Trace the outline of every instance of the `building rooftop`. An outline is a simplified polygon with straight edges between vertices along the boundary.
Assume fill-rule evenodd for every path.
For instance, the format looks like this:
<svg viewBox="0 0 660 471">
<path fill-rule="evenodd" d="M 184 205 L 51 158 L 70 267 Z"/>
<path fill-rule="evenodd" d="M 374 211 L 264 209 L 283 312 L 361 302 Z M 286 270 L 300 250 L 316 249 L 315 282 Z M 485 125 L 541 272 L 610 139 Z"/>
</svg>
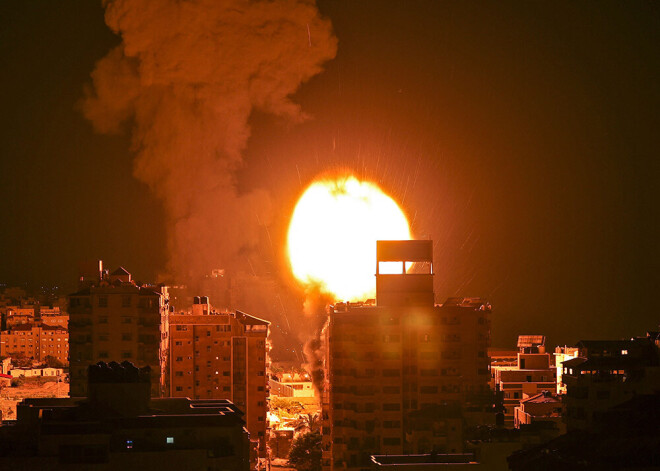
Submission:
<svg viewBox="0 0 660 471">
<path fill-rule="evenodd" d="M 539 346 L 545 346 L 545 335 L 520 335 L 518 338 L 517 348 L 527 348 Z"/>
</svg>

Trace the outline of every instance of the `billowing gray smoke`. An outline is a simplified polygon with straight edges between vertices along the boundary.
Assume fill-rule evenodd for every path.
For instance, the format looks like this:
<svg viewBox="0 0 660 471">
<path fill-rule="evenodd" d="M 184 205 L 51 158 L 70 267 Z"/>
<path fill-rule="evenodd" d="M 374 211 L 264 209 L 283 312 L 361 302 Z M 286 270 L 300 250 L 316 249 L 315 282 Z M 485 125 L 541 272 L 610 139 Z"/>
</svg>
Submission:
<svg viewBox="0 0 660 471">
<path fill-rule="evenodd" d="M 121 132 L 123 124 L 130 127 L 135 158 L 134 175 L 146 183 L 163 202 L 168 219 L 169 273 L 181 279 L 199 276 L 217 267 L 231 267 L 240 253 L 249 252 L 257 244 L 259 225 L 269 222 L 270 200 L 265 191 L 240 192 L 234 175 L 242 163 L 242 154 L 250 133 L 248 121 L 252 111 L 256 109 L 298 121 L 305 116 L 290 97 L 302 83 L 321 71 L 323 63 L 334 57 L 337 43 L 329 21 L 321 18 L 313 1 L 301 0 L 253 1 L 237 0 L 105 0 L 106 23 L 123 41 L 98 62 L 92 74 L 93 85 L 86 90 L 82 105 L 83 113 L 100 133 Z"/>
</svg>

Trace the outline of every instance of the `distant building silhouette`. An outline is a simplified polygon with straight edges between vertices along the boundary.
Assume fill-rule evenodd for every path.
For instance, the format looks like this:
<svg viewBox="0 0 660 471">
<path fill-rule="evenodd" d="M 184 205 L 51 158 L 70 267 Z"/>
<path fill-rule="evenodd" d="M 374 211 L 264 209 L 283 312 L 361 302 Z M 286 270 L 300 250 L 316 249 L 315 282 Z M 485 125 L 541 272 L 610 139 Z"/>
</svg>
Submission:
<svg viewBox="0 0 660 471">
<path fill-rule="evenodd" d="M 372 454 L 410 454 L 430 452 L 460 453 L 463 447 L 462 426 L 467 416 L 492 412 L 488 354 L 491 305 L 479 298 L 450 298 L 442 305 L 434 305 L 432 241 L 379 241 L 377 245 L 377 298 L 363 303 L 338 303 L 331 307 L 323 335 L 325 359 L 322 399 L 323 417 L 323 470 L 370 469 Z M 398 274 L 390 274 L 393 267 L 398 269 Z"/>
<path fill-rule="evenodd" d="M 81 267 L 80 290 L 69 296 L 69 319 L 71 397 L 87 396 L 87 367 L 99 361 L 131 361 L 140 367 L 150 366 L 152 376 L 152 396 L 157 397 L 165 394 L 169 328 L 168 323 L 168 296 L 166 288 L 152 285 L 138 285 L 124 268 L 120 268 L 111 273 L 103 269 L 102 261 Z"/>
<path fill-rule="evenodd" d="M 626 340 L 611 340 L 581 341 L 576 345 L 579 351 L 579 357 L 563 362 L 563 380 L 567 388 L 565 399 L 566 410 L 565 419 L 568 430 L 592 428 L 595 420 L 608 409 L 640 394 L 648 394 L 660 391 L 660 364 L 659 333 L 650 331 L 647 336 Z"/>
<path fill-rule="evenodd" d="M 247 471 L 249 467 L 248 436 L 241 413 L 231 402 L 224 400 L 192 400 L 185 398 L 151 399 L 150 375 L 149 367 L 137 368 L 128 362 L 107 364 L 101 363 L 89 367 L 89 398 L 39 399 L 27 399 L 18 405 L 18 419 L 13 424 L 0 426 L 0 468 L 16 470 L 102 469 L 151 470 L 191 470 L 226 469 Z"/>
</svg>

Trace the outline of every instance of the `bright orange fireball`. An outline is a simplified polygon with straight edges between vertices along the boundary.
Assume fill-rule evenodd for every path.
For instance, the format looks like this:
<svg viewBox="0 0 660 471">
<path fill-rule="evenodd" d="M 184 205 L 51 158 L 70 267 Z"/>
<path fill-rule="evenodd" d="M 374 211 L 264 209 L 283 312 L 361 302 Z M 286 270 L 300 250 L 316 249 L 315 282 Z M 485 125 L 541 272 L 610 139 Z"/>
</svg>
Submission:
<svg viewBox="0 0 660 471">
<path fill-rule="evenodd" d="M 317 284 L 322 291 L 335 296 L 335 300 L 360 301 L 375 297 L 376 240 L 410 240 L 410 230 L 406 216 L 393 199 L 387 195 L 374 183 L 358 180 L 352 176 L 333 179 L 320 179 L 311 184 L 300 198 L 293 213 L 288 232 L 288 254 L 294 276 L 304 284 Z"/>
</svg>

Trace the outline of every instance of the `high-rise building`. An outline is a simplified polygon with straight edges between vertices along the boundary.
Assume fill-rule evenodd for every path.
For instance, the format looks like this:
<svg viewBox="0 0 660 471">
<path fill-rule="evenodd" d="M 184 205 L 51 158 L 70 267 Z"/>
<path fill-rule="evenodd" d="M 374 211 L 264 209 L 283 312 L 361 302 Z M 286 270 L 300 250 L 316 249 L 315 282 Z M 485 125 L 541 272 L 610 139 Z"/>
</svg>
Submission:
<svg viewBox="0 0 660 471">
<path fill-rule="evenodd" d="M 150 285 L 138 285 L 124 268 L 120 268 L 111 273 L 103 269 L 101 260 L 92 266 L 84 268 L 80 278 L 80 291 L 69 295 L 70 383 L 70 396 L 87 396 L 87 367 L 100 361 L 129 361 L 140 367 L 150 366 L 152 378 L 151 385 L 153 398 L 165 394 L 168 336 L 168 297 L 166 287 Z"/>
<path fill-rule="evenodd" d="M 369 469 L 371 454 L 407 454 L 431 452 L 459 453 L 464 450 L 461 429 L 465 415 L 488 410 L 489 382 L 490 303 L 478 298 L 451 298 L 441 305 L 434 304 L 432 241 L 381 241 L 377 243 L 377 299 L 363 303 L 339 303 L 331 306 L 323 335 L 325 343 L 325 371 L 322 398 L 324 428 L 322 461 L 324 470 Z"/>
<path fill-rule="evenodd" d="M 267 355 L 269 322 L 240 312 L 215 311 L 210 304 L 208 297 L 195 297 L 191 312 L 173 313 L 169 316 L 170 330 L 169 396 L 174 397 L 188 397 L 196 399 L 229 399 L 245 414 L 246 425 L 253 441 L 257 439 L 260 452 L 265 456 L 265 442 L 267 402 Z"/>
</svg>

